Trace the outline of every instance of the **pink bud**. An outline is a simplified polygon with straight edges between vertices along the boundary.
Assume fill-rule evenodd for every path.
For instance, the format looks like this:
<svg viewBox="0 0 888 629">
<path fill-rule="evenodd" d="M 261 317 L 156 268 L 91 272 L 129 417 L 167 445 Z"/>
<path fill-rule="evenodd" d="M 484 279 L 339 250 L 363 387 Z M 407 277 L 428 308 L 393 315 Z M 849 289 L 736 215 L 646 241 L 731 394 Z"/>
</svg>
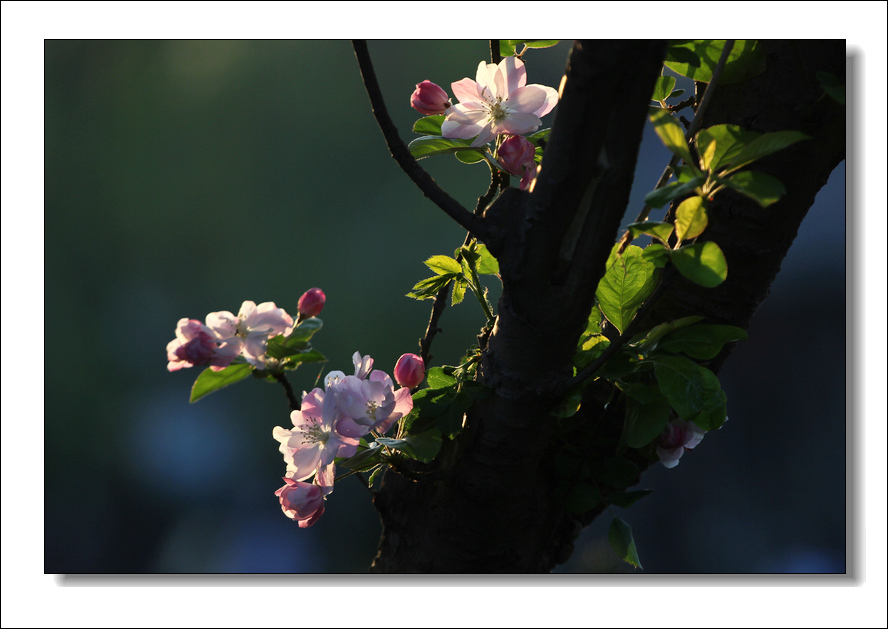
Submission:
<svg viewBox="0 0 888 629">
<path fill-rule="evenodd" d="M 398 360 L 394 370 L 395 380 L 403 387 L 411 389 L 417 386 L 423 381 L 424 377 L 425 369 L 423 361 L 420 357 L 414 354 L 404 354 Z"/>
<path fill-rule="evenodd" d="M 498 160 L 505 170 L 516 177 L 525 177 L 527 169 L 534 169 L 535 146 L 523 136 L 515 135 L 510 135 L 501 145 L 497 154 Z"/>
<path fill-rule="evenodd" d="M 305 292 L 298 300 L 298 310 L 302 318 L 317 316 L 322 310 L 324 306 L 326 297 L 323 291 L 319 288 L 315 287 Z"/>
<path fill-rule="evenodd" d="M 451 105 L 451 104 L 446 92 L 439 86 L 427 80 L 416 85 L 416 89 L 411 97 L 411 106 L 422 114 L 431 115 L 444 113 Z"/>
</svg>

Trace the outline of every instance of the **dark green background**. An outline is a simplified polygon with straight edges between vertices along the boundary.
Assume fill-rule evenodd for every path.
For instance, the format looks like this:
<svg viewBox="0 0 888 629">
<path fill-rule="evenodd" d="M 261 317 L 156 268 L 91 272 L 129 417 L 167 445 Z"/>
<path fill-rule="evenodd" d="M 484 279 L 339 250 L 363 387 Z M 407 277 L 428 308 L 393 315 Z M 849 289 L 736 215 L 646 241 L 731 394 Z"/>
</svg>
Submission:
<svg viewBox="0 0 888 629">
<path fill-rule="evenodd" d="M 189 406 L 188 394 L 197 369 L 167 374 L 165 351 L 179 317 L 200 318 L 215 310 L 237 311 L 244 300 L 273 301 L 293 314 L 301 292 L 318 285 L 328 296 L 316 345 L 331 360 L 324 368 L 351 371 L 351 353 L 371 354 L 388 373 L 401 353 L 415 351 L 431 305 L 403 297 L 427 272 L 421 261 L 459 246 L 464 233 L 424 198 L 390 158 L 373 120 L 349 42 L 46 41 L 45 125 L 46 483 L 66 479 L 64 518 L 46 493 L 45 572 L 364 572 L 374 554 L 380 525 L 368 496 L 356 481 L 339 482 L 318 525 L 302 531 L 282 515 L 274 494 L 285 468 L 270 431 L 290 424 L 283 390 L 252 379 Z M 633 525 L 643 565 L 652 572 L 843 571 L 845 566 L 844 163 L 818 198 L 771 294 L 722 374 L 731 421 L 670 471 L 656 465 L 643 480 L 655 493 L 621 516 Z M 488 54 L 486 42 L 370 42 L 370 48 L 392 116 L 406 139 L 417 115 L 408 105 L 415 83 L 427 78 L 443 86 L 469 75 Z M 483 322 L 479 308 L 468 301 L 445 314 L 433 352 L 437 364 L 456 362 Z M 487 188 L 487 169 L 445 156 L 422 162 L 443 187 L 467 207 Z M 606 520 L 586 530 L 566 571 L 621 570 L 606 543 Z M 633 217 L 669 157 L 650 132 L 645 137 L 630 212 Z M 529 82 L 558 86 L 569 47 L 565 44 L 527 55 Z M 311 390 L 319 371 L 305 366 L 292 380 L 297 390 Z"/>
</svg>

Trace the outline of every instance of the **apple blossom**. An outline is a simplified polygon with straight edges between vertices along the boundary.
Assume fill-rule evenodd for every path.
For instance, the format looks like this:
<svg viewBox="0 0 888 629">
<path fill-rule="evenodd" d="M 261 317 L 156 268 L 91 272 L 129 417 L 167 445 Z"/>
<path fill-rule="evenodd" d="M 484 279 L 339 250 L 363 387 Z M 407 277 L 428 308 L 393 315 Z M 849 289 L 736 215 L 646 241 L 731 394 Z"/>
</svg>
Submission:
<svg viewBox="0 0 888 629">
<path fill-rule="evenodd" d="M 444 113 L 452 105 L 446 92 L 439 86 L 426 79 L 420 83 L 416 84 L 416 88 L 411 97 L 410 103 L 413 108 L 425 115 L 431 115 Z"/>
<path fill-rule="evenodd" d="M 209 364 L 214 371 L 219 371 L 227 367 L 240 352 L 239 344 L 220 343 L 213 331 L 198 320 L 183 318 L 177 323 L 176 338 L 167 345 L 168 363 L 168 371 L 172 372 L 184 368 Z"/>
<path fill-rule="evenodd" d="M 284 477 L 285 485 L 276 491 L 275 495 L 279 497 L 282 510 L 287 517 L 297 522 L 300 528 L 307 528 L 313 525 L 323 513 L 325 508 L 324 501 L 324 494 L 322 488 L 315 484 L 298 481 L 290 477 Z"/>
<path fill-rule="evenodd" d="M 213 312 L 206 317 L 207 325 L 217 337 L 232 344 L 241 343 L 244 357 L 251 365 L 261 368 L 265 365 L 262 357 L 266 350 L 268 339 L 280 334 L 287 335 L 292 332 L 294 323 L 292 317 L 272 302 L 265 302 L 257 306 L 253 301 L 244 301 L 237 317 L 228 311 Z"/>
<path fill-rule="evenodd" d="M 337 408 L 334 396 L 319 388 L 315 388 L 302 399 L 302 409 L 291 412 L 291 419 L 294 429 L 287 429 L 277 426 L 273 429 L 273 437 L 281 444 L 280 448 L 288 467 L 288 474 L 296 480 L 304 480 L 317 473 L 320 484 L 332 486 L 335 469 L 334 459 L 338 456 L 349 457 L 354 456 L 358 443 L 358 439 L 342 435 L 334 430 L 337 421 L 343 416 Z"/>
<path fill-rule="evenodd" d="M 526 190 L 536 174 L 535 153 L 536 147 L 524 137 L 516 135 L 511 135 L 504 140 L 497 151 L 497 159 L 501 166 L 512 175 L 522 178 L 518 189 Z"/>
<path fill-rule="evenodd" d="M 362 437 L 372 430 L 382 434 L 388 431 L 395 422 L 412 410 L 413 402 L 409 389 L 401 388 L 395 391 L 391 378 L 383 372 L 375 369 L 365 381 L 355 376 L 347 376 L 336 384 L 333 390 L 337 407 L 343 416 L 336 424 L 337 433 L 347 437 Z"/>
<path fill-rule="evenodd" d="M 401 356 L 397 362 L 394 371 L 394 376 L 399 385 L 411 389 L 418 386 L 423 380 L 425 376 L 425 366 L 423 360 L 415 354 L 409 353 Z"/>
<path fill-rule="evenodd" d="M 319 288 L 315 287 L 305 292 L 298 300 L 298 310 L 300 318 L 305 318 L 317 316 L 322 310 L 324 306 L 326 297 L 323 291 Z"/>
<path fill-rule="evenodd" d="M 692 449 L 701 442 L 706 433 L 692 421 L 686 421 L 679 419 L 669 423 L 664 430 L 656 440 L 656 450 L 662 464 L 668 469 L 677 466 L 684 451 Z"/>
<path fill-rule="evenodd" d="M 501 134 L 520 135 L 536 131 L 541 124 L 540 118 L 554 108 L 558 100 L 558 93 L 552 88 L 540 85 L 526 85 L 526 70 L 522 61 L 513 56 L 505 57 L 498 65 L 479 62 L 475 81 L 465 78 L 450 85 L 459 103 L 448 108 L 446 118 L 442 125 L 442 136 L 446 138 L 475 139 L 470 146 L 477 147 L 482 146 Z"/>
</svg>

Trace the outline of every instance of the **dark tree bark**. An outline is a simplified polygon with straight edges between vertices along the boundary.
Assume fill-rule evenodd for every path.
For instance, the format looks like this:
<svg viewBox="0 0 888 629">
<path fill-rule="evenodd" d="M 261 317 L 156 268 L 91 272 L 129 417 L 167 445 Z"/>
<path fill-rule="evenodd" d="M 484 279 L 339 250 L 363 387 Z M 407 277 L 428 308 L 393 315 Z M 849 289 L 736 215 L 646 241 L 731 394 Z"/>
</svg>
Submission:
<svg viewBox="0 0 888 629">
<path fill-rule="evenodd" d="M 623 419 L 622 404 L 608 402 L 610 387 L 604 380 L 585 388 L 581 412 L 566 422 L 550 416 L 572 378 L 572 358 L 626 207 L 650 96 L 666 50 L 666 42 L 607 42 L 578 42 L 569 59 L 563 91 L 539 177 L 531 193 L 508 189 L 485 211 L 480 232 L 500 263 L 503 288 L 496 323 L 483 350 L 479 380 L 494 392 L 471 406 L 459 437 L 446 443 L 434 463 L 387 471 L 374 501 L 385 526 L 372 570 L 382 572 L 544 572 L 569 558 L 573 540 L 604 507 L 579 515 L 569 515 L 554 461 L 564 443 L 585 444 L 586 461 L 603 490 L 622 491 L 631 483 L 613 481 L 615 466 L 636 480 L 649 461 L 634 453 L 614 458 Z M 844 78 L 844 41 L 766 42 L 768 71 L 743 83 L 718 87 L 702 126 L 731 122 L 759 132 L 796 129 L 815 137 L 756 164 L 756 169 L 781 179 L 789 192 L 780 202 L 764 210 L 737 195 L 723 191 L 711 206 L 709 227 L 702 238 L 718 242 L 730 264 L 728 280 L 716 289 L 704 289 L 667 273 L 660 299 L 644 315 L 648 325 L 698 313 L 712 322 L 746 326 L 766 294 L 817 191 L 844 156 L 844 108 L 824 96 L 815 75 L 823 70 Z M 717 371 L 728 354 L 728 348 L 708 366 Z"/>
</svg>

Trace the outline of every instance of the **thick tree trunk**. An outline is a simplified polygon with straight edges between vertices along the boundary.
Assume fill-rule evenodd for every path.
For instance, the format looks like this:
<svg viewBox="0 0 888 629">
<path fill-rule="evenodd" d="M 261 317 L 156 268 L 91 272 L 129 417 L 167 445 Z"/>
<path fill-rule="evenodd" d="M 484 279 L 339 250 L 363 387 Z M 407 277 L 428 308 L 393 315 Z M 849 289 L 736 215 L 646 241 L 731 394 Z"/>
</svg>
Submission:
<svg viewBox="0 0 888 629">
<path fill-rule="evenodd" d="M 650 96 L 666 50 L 665 42 L 579 42 L 572 52 L 543 168 L 531 193 L 508 189 L 485 213 L 484 220 L 492 235 L 487 244 L 499 260 L 504 286 L 496 323 L 483 354 L 479 379 L 495 393 L 470 407 L 462 433 L 428 466 L 414 466 L 411 478 L 389 469 L 374 500 L 385 526 L 373 570 L 383 572 L 545 572 L 569 557 L 572 541 L 603 507 L 575 517 L 566 513 L 564 493 L 557 486 L 555 454 L 564 442 L 589 444 L 586 451 L 600 486 L 623 490 L 628 481 L 612 482 L 614 449 L 624 420 L 620 403 L 606 405 L 607 385 L 587 387 L 580 414 L 565 423 L 550 416 L 569 377 L 576 344 L 594 300 L 594 293 L 625 210 Z M 712 207 L 710 227 L 704 236 L 719 243 L 730 263 L 729 279 L 719 289 L 703 289 L 675 278 L 648 316 L 655 323 L 693 314 L 744 327 L 765 295 L 817 190 L 844 156 L 844 109 L 823 97 L 815 76 L 820 69 L 844 77 L 844 44 L 840 42 L 767 43 L 768 71 L 746 83 L 719 87 L 703 125 L 731 122 L 759 132 L 797 128 L 816 137 L 755 167 L 780 179 L 789 190 L 784 200 L 764 211 L 736 196 L 721 193 Z M 632 454 L 617 461 L 623 476 L 637 477 L 648 462 Z"/>
</svg>

